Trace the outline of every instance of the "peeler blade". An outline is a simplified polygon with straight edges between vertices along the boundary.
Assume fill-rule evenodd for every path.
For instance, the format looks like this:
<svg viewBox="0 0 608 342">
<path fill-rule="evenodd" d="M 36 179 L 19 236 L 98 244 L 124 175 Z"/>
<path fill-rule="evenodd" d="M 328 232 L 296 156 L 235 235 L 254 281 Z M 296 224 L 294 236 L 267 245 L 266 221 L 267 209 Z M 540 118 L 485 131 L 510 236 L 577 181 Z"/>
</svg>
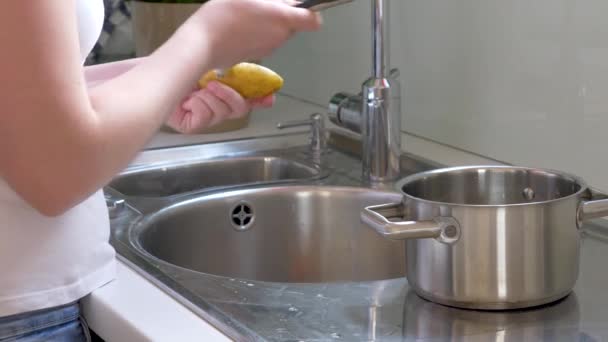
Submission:
<svg viewBox="0 0 608 342">
<path fill-rule="evenodd" d="M 352 2 L 354 0 L 305 0 L 300 3 L 296 5 L 296 7 L 308 9 L 314 11 L 319 11 L 323 10 L 340 5 Z"/>
</svg>

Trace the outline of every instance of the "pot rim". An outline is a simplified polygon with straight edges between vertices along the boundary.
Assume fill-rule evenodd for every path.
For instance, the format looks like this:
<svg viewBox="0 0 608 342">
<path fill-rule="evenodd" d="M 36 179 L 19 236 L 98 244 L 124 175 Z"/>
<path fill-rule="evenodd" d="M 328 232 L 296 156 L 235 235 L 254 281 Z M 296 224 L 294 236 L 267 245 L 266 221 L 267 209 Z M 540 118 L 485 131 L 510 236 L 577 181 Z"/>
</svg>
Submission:
<svg viewBox="0 0 608 342">
<path fill-rule="evenodd" d="M 470 166 L 465 166 L 449 167 L 426 171 L 414 174 L 406 177 L 398 181 L 395 186 L 397 191 L 404 196 L 424 203 L 456 207 L 501 208 L 527 206 L 543 205 L 565 200 L 575 197 L 579 197 L 583 193 L 589 190 L 587 183 L 581 178 L 575 175 L 565 172 L 547 168 L 539 168 L 520 166 L 498 165 L 474 165 Z M 475 169 L 495 169 L 518 170 L 535 171 L 548 173 L 565 178 L 568 178 L 580 186 L 580 189 L 574 193 L 566 196 L 550 200 L 508 204 L 472 204 L 445 202 L 426 199 L 414 196 L 405 192 L 402 188 L 406 185 L 432 175 L 436 174 L 467 170 L 473 170 Z"/>
</svg>

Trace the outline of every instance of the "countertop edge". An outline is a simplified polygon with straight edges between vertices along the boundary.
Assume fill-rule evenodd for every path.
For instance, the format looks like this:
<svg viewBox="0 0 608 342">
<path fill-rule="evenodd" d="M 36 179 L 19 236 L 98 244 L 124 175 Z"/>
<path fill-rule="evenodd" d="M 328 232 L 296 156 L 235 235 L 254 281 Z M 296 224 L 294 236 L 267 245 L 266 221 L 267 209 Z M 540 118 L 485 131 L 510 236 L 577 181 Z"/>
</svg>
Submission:
<svg viewBox="0 0 608 342">
<path fill-rule="evenodd" d="M 117 261 L 117 278 L 113 281 L 95 291 L 83 299 L 82 304 L 84 315 L 91 329 L 107 342 L 172 341 L 231 341 L 229 338 L 164 292 L 121 261 Z"/>
</svg>

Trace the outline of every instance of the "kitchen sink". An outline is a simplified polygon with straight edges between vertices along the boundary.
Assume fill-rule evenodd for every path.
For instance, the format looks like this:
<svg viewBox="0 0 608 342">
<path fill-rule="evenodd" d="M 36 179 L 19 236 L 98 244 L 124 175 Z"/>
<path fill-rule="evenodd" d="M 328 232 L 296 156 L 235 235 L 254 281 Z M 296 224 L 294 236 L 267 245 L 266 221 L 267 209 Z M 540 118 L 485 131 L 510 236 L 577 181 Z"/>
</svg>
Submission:
<svg viewBox="0 0 608 342">
<path fill-rule="evenodd" d="M 327 186 L 301 186 L 294 185 L 235 190 L 197 197 L 171 205 L 149 216 L 130 232 L 131 243 L 142 253 L 174 266 L 192 271 L 234 278 L 272 282 L 303 283 L 351 281 L 365 281 L 403 277 L 405 269 L 404 247 L 403 242 L 384 239 L 360 222 L 359 213 L 363 207 L 374 204 L 400 201 L 401 197 L 395 193 L 355 187 Z"/>
<path fill-rule="evenodd" d="M 360 210 L 369 205 L 401 201 L 401 197 L 392 184 L 369 184 L 362 180 L 361 146 L 356 137 L 337 131 L 330 131 L 327 150 L 320 156 L 311 153 L 307 132 L 212 143 L 145 150 L 104 189 L 112 226 L 111 242 L 119 258 L 195 313 L 237 341 L 356 340 L 366 337 L 359 328 L 376 325 L 375 317 L 393 317 L 378 311 L 385 306 L 391 312 L 402 310 L 403 296 L 407 293 L 405 243 L 382 238 L 360 222 Z M 418 156 L 402 153 L 401 160 L 401 177 L 442 166 Z M 390 336 L 395 330 L 392 322 L 378 321 Z"/>
<path fill-rule="evenodd" d="M 314 179 L 320 175 L 319 169 L 315 166 L 281 157 L 269 156 L 249 156 L 247 157 L 237 157 L 163 164 L 134 168 L 121 174 L 110 183 L 109 187 L 128 197 L 163 197 L 194 192 L 198 190 L 222 187 L 239 186 L 264 183 L 269 184 L 279 182 L 285 182 Z"/>
</svg>

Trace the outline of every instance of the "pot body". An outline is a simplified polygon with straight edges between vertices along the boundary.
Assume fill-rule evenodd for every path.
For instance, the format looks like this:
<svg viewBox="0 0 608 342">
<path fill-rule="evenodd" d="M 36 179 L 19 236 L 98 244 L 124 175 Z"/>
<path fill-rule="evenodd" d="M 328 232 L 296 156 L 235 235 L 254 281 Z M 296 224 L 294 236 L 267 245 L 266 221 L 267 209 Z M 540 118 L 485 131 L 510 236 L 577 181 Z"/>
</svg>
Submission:
<svg viewBox="0 0 608 342">
<path fill-rule="evenodd" d="M 401 185 L 406 216 L 415 221 L 449 216 L 458 222 L 460 231 L 457 240 L 447 243 L 434 239 L 413 239 L 407 241 L 407 278 L 414 290 L 421 296 L 440 303 L 459 307 L 483 309 L 509 309 L 541 305 L 564 297 L 571 291 L 578 277 L 580 239 L 577 221 L 578 208 L 586 191 L 586 185 L 574 177 L 533 169 L 502 167 L 487 168 L 467 168 L 446 170 L 427 177 L 406 179 Z"/>
<path fill-rule="evenodd" d="M 497 166 L 484 166 L 441 169 L 417 174 L 404 179 L 396 185 L 403 196 L 402 203 L 384 204 L 366 208 L 361 214 L 362 221 L 389 239 L 406 239 L 407 278 L 412 288 L 422 297 L 435 302 L 462 308 L 497 310 L 522 308 L 545 304 L 566 296 L 573 288 L 578 277 L 580 241 L 579 228 L 583 220 L 608 215 L 608 199 L 590 200 L 597 195 L 579 178 L 556 171 L 519 167 Z"/>
<path fill-rule="evenodd" d="M 573 287 L 578 277 L 580 239 L 576 221 L 576 213 L 579 200 L 575 197 L 539 205 L 504 207 L 476 207 L 441 205 L 423 202 L 407 197 L 404 203 L 411 217 L 418 220 L 427 219 L 437 215 L 454 217 L 460 224 L 460 238 L 454 244 L 447 244 L 434 239 L 411 239 L 407 241 L 407 277 L 410 284 L 420 296 L 440 303 L 460 307 L 484 309 L 511 309 L 538 305 L 554 301 L 567 295 Z"/>
</svg>

